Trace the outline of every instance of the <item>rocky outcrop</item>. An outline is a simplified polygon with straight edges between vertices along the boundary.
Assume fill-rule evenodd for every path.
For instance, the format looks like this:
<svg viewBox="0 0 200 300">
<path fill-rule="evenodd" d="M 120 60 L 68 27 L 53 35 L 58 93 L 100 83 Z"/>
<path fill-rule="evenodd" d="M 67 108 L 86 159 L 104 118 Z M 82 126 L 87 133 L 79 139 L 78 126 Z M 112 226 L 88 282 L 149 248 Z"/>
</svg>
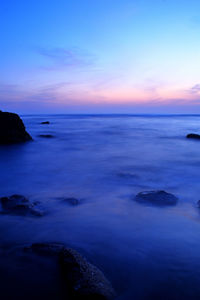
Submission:
<svg viewBox="0 0 200 300">
<path fill-rule="evenodd" d="M 79 299 L 104 300 L 115 299 L 115 293 L 109 281 L 105 277 L 103 273 L 96 267 L 89 262 L 81 255 L 76 251 L 59 244 L 46 244 L 40 243 L 38 244 L 34 244 L 30 247 L 26 248 L 26 250 L 30 250 L 35 252 L 41 255 L 52 255 L 57 257 L 60 265 L 63 278 L 66 282 L 66 285 L 73 299 Z"/>
<path fill-rule="evenodd" d="M 0 201 L 2 208 L 2 209 L 1 213 L 5 214 L 24 215 L 41 216 L 44 214 L 38 208 L 37 210 L 36 204 L 30 202 L 28 199 L 21 195 L 13 195 L 9 197 L 2 197 L 1 196 Z"/>
<path fill-rule="evenodd" d="M 174 196 L 174 195 L 161 190 L 162 191 L 151 191 L 141 192 L 136 195 L 135 199 L 137 202 L 144 203 L 161 206 L 168 205 L 173 205 L 177 204 L 178 198 Z"/>
<path fill-rule="evenodd" d="M 48 121 L 44 121 L 40 123 L 44 125 L 46 124 L 50 124 L 50 122 Z"/>
<path fill-rule="evenodd" d="M 192 134 L 188 134 L 186 137 L 190 139 L 200 139 L 200 135 L 198 134 L 190 133 Z"/>
<path fill-rule="evenodd" d="M 0 144 L 12 144 L 24 142 L 31 140 L 32 140 L 31 136 L 28 134 L 23 123 L 23 122 L 17 114 L 6 112 L 1 112 L 0 110 Z"/>
</svg>

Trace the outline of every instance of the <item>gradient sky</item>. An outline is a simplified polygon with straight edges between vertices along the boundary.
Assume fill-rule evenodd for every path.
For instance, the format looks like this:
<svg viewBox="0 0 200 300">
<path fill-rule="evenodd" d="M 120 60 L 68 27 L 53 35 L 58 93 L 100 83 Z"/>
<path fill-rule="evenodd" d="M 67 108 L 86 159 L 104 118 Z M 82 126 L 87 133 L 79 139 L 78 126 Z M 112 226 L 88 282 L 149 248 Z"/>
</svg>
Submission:
<svg viewBox="0 0 200 300">
<path fill-rule="evenodd" d="M 0 87 L 0 109 L 22 113 L 47 113 L 51 112 L 60 113 L 158 113 L 200 113 L 200 1 L 176 0 L 76 0 L 72 1 L 64 0 L 0 0 L 0 18 L 1 36 L 0 59 L 1 70 Z"/>
</svg>

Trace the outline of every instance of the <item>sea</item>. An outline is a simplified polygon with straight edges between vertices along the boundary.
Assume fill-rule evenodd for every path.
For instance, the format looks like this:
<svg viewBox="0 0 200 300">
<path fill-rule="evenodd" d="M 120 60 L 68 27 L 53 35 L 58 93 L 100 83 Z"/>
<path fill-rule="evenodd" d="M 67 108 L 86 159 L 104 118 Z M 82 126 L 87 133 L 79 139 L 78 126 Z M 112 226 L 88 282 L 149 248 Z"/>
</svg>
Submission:
<svg viewBox="0 0 200 300">
<path fill-rule="evenodd" d="M 101 270 L 112 284 L 117 293 L 117 300 L 200 300 L 200 209 L 197 204 L 200 199 L 200 140 L 186 139 L 187 133 L 200 133 L 200 115 L 64 115 L 20 115 L 33 140 L 25 143 L 0 147 L 0 197 L 16 194 L 25 195 L 31 202 L 38 203 L 44 212 L 43 217 L 8 215 L 0 214 L 0 283 L 2 300 L 31 299 L 65 299 L 57 267 L 47 258 L 29 257 L 20 250 L 23 246 L 38 242 L 59 243 L 75 249 Z M 135 201 L 135 197 L 139 192 L 161 190 L 174 194 L 179 199 L 176 206 L 156 206 Z M 78 203 L 70 203 L 66 198 L 76 198 Z M 51 124 L 41 125 L 42 121 L 49 121 Z M 50 139 L 39 135 L 53 135 Z"/>
</svg>

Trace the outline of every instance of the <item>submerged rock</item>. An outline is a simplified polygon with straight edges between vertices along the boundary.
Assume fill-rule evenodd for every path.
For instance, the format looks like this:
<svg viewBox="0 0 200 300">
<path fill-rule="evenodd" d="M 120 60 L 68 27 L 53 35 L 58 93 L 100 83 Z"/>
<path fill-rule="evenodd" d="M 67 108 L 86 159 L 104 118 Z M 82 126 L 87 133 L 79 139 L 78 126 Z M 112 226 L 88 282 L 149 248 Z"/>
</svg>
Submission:
<svg viewBox="0 0 200 300">
<path fill-rule="evenodd" d="M 64 198 L 63 201 L 71 205 L 79 205 L 81 201 L 82 200 L 72 197 L 66 197 L 68 198 Z"/>
<path fill-rule="evenodd" d="M 136 201 L 142 203 L 150 203 L 150 204 L 162 206 L 163 205 L 173 205 L 177 204 L 178 198 L 172 194 L 166 192 L 161 190 L 162 191 L 147 191 L 138 193 L 135 198 Z"/>
<path fill-rule="evenodd" d="M 53 138 L 54 136 L 50 134 L 40 134 L 39 137 L 44 138 Z"/>
<path fill-rule="evenodd" d="M 41 122 L 41 124 L 50 124 L 50 122 L 48 121 L 45 121 Z"/>
<path fill-rule="evenodd" d="M 34 244 L 30 247 L 26 248 L 26 250 L 31 250 L 41 255 L 50 255 L 57 256 L 61 269 L 63 276 L 70 293 L 74 299 L 78 299 L 105 300 L 113 299 L 115 296 L 115 292 L 110 283 L 105 277 L 103 273 L 96 267 L 90 263 L 81 255 L 76 251 L 72 249 L 64 247 L 63 245 L 59 244 L 37 243 L 39 244 Z"/>
<path fill-rule="evenodd" d="M 2 197 L 1 196 L 0 201 L 2 208 L 2 213 L 6 214 L 23 215 L 28 215 L 41 216 L 44 214 L 34 206 L 36 205 L 32 203 L 28 200 L 28 199 L 21 195 L 13 195 L 9 197 Z"/>
<path fill-rule="evenodd" d="M 31 136 L 28 134 L 23 123 L 23 122 L 17 114 L 6 112 L 1 112 L 0 110 L 0 144 L 12 144 L 24 142 L 31 140 L 32 140 Z"/>
<path fill-rule="evenodd" d="M 192 134 L 189 134 L 185 137 L 192 139 L 200 139 L 200 135 L 198 134 L 190 133 Z"/>
</svg>

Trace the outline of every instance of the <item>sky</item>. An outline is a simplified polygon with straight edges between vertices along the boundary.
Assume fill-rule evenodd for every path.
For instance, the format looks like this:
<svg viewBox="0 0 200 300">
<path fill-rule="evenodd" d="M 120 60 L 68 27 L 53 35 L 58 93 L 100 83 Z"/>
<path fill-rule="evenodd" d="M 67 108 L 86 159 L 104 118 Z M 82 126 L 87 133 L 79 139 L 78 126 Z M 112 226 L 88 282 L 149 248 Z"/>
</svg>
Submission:
<svg viewBox="0 0 200 300">
<path fill-rule="evenodd" d="M 85 0 L 0 0 L 0 26 L 1 30 L 0 65 L 0 109 L 7 111 L 14 111 L 20 113 L 200 113 L 200 1 L 192 0 Z"/>
</svg>

